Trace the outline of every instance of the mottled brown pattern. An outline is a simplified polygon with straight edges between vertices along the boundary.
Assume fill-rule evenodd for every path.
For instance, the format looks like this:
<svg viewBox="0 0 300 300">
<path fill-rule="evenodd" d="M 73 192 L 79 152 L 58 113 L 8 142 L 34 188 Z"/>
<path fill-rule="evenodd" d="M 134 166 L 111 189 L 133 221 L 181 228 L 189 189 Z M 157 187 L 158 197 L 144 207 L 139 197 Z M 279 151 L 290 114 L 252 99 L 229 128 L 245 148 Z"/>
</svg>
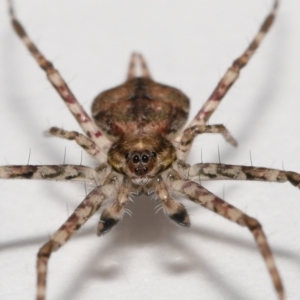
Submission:
<svg viewBox="0 0 300 300">
<path fill-rule="evenodd" d="M 173 135 L 179 131 L 185 123 L 188 116 L 189 104 L 188 98 L 179 90 L 165 85 L 160 84 L 146 78 L 134 78 L 127 81 L 122 85 L 101 93 L 94 101 L 92 108 L 92 113 L 97 125 L 113 140 L 127 134 L 152 134 L 156 133 L 163 136 Z"/>
<path fill-rule="evenodd" d="M 216 133 L 220 134 L 224 137 L 227 142 L 234 146 L 237 146 L 237 141 L 233 138 L 229 132 L 223 124 L 218 124 L 214 125 L 196 125 L 191 127 L 186 130 L 180 142 L 180 146 L 179 147 L 180 151 L 185 152 L 189 150 L 192 143 L 195 137 L 200 134 L 207 133 Z"/>
<path fill-rule="evenodd" d="M 118 194 L 116 198 L 116 201 L 112 203 L 109 207 L 104 210 L 101 215 L 100 220 L 97 227 L 97 235 L 99 236 L 109 232 L 119 221 L 122 218 L 125 211 L 125 206 L 127 203 L 129 199 L 130 189 L 128 185 L 127 183 L 126 185 L 127 179 L 126 181 L 125 179 L 123 184 L 119 189 Z"/>
<path fill-rule="evenodd" d="M 261 43 L 264 37 L 268 31 L 274 21 L 278 6 L 279 1 L 274 0 L 273 7 L 270 13 L 264 21 L 259 30 L 252 41 L 241 56 L 234 60 L 232 64 L 225 73 L 212 93 L 200 110 L 194 118 L 189 124 L 188 128 L 197 125 L 203 125 L 207 123 L 210 117 L 217 108 L 221 101 L 238 78 L 241 70 L 249 61 Z M 177 155 L 179 159 L 186 159 L 186 156 L 189 151 L 181 151 L 179 149 Z M 177 137 L 176 141 L 180 142 L 181 138 L 186 134 L 187 128 L 186 131 L 181 135 Z M 192 144 L 191 142 L 190 146 L 191 148 Z"/>
<path fill-rule="evenodd" d="M 90 183 L 101 182 L 105 176 L 106 170 L 95 170 L 91 168 L 83 166 L 75 165 L 33 165 L 19 166 L 0 166 L 0 178 L 15 179 L 24 179 L 55 180 L 55 181 L 59 180 L 63 181 L 63 180 L 83 182 Z"/>
<path fill-rule="evenodd" d="M 49 81 L 56 90 L 67 106 L 85 133 L 98 145 L 103 149 L 107 148 L 110 144 L 106 137 L 102 133 L 93 123 L 91 119 L 79 103 L 58 71 L 54 68 L 53 64 L 44 57 L 44 56 L 34 44 L 29 37 L 23 27 L 20 23 L 15 17 L 12 2 L 8 0 L 9 6 L 9 10 L 11 18 L 12 25 L 14 29 L 17 34 L 22 40 L 27 48 L 33 56 L 36 61 L 39 65 L 45 72 Z M 102 151 L 100 156 L 98 153 L 98 158 L 101 157 L 101 162 L 104 162 L 106 159 L 106 154 Z"/>
<path fill-rule="evenodd" d="M 157 134 L 149 135 L 127 135 L 122 137 L 113 144 L 108 154 L 108 163 L 117 171 L 128 176 L 133 180 L 140 179 L 154 178 L 156 174 L 164 170 L 170 166 L 176 158 L 176 154 L 174 146 L 167 139 L 160 135 Z"/>
<path fill-rule="evenodd" d="M 253 235 L 259 249 L 263 257 L 264 258 L 275 288 L 278 294 L 278 298 L 281 300 L 285 299 L 283 285 L 270 248 L 261 225 L 257 220 L 245 214 L 237 208 L 221 199 L 210 192 L 200 185 L 194 182 L 185 180 L 178 180 L 171 183 L 172 188 L 177 192 L 181 192 L 184 196 L 227 219 L 236 223 L 242 226 L 246 226 Z"/>
<path fill-rule="evenodd" d="M 94 141 L 90 138 L 82 134 L 75 131 L 67 131 L 63 129 L 56 127 L 51 127 L 49 131 L 48 132 L 49 135 L 58 137 L 70 140 L 73 140 L 89 154 L 94 157 L 99 159 L 100 162 L 102 157 L 101 153 L 101 150 Z"/>
<path fill-rule="evenodd" d="M 284 171 L 277 169 L 265 168 L 261 167 L 243 166 L 223 164 L 207 163 L 200 163 L 191 166 L 185 163 L 183 173 L 188 173 L 188 178 L 194 180 L 205 180 L 209 179 L 222 180 L 253 180 L 257 181 L 280 182 L 289 182 L 296 187 L 300 188 L 300 176 L 298 173 L 290 171 Z M 179 173 L 183 171 L 178 169 Z M 183 165 L 181 162 L 181 166 Z"/>
<path fill-rule="evenodd" d="M 175 200 L 171 197 L 170 197 L 167 185 L 165 184 L 160 176 L 157 177 L 156 191 L 158 199 L 161 200 L 162 204 L 162 208 L 166 215 L 174 222 L 178 225 L 182 226 L 183 227 L 190 227 L 190 224 L 191 225 L 189 216 L 184 205 Z"/>
<path fill-rule="evenodd" d="M 0 179 L 33 179 L 67 181 L 77 181 L 91 184 L 95 187 L 78 206 L 65 222 L 40 249 L 37 256 L 37 300 L 45 300 L 48 262 L 52 252 L 59 249 L 101 207 L 105 205 L 97 227 L 97 234 L 101 235 L 111 230 L 123 216 L 131 194 L 152 194 L 161 202 L 161 207 L 167 216 L 178 225 L 185 227 L 191 226 L 189 216 L 184 206 L 175 199 L 178 194 L 241 226 L 247 227 L 252 234 L 264 260 L 279 299 L 284 300 L 284 289 L 267 239 L 259 222 L 210 192 L 195 181 L 208 180 L 255 180 L 273 182 L 288 182 L 300 188 L 300 174 L 267 168 L 251 167 L 209 163 L 202 163 L 191 166 L 185 162 L 195 136 L 204 133 L 220 133 L 230 143 L 236 147 L 237 143 L 223 124 L 205 125 L 208 120 L 239 75 L 241 69 L 247 64 L 272 24 L 276 13 L 278 1 L 274 0 L 272 9 L 245 52 L 233 62 L 209 98 L 183 133 L 178 135 L 188 116 L 189 100 L 182 92 L 174 88 L 153 81 L 145 60 L 141 54 L 134 53 L 130 60 L 127 78 L 124 84 L 105 91 L 95 98 L 92 108 L 92 112 L 96 125 L 78 102 L 57 70 L 39 51 L 28 36 L 23 27 L 16 18 L 12 6 L 12 1 L 8 0 L 13 28 L 31 53 L 39 65 L 46 73 L 49 80 L 62 98 L 82 128 L 85 134 L 52 127 L 47 134 L 66 139 L 73 140 L 100 163 L 95 169 L 77 165 L 5 166 L 0 167 Z M 136 74 L 139 66 L 141 75 Z M 108 135 L 109 141 L 102 133 Z"/>
</svg>

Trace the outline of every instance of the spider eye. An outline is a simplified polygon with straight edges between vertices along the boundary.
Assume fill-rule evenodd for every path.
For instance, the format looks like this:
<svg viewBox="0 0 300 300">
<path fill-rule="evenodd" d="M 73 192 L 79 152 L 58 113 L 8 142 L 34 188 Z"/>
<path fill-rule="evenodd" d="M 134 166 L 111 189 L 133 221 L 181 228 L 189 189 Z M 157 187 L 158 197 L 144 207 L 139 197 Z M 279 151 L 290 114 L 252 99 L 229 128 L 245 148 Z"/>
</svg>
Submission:
<svg viewBox="0 0 300 300">
<path fill-rule="evenodd" d="M 128 151 L 125 155 L 125 159 L 128 159 L 129 158 L 129 154 Z"/>
<path fill-rule="evenodd" d="M 141 160 L 140 159 L 138 155 L 134 155 L 133 158 L 133 163 L 137 163 Z"/>
<path fill-rule="evenodd" d="M 154 159 L 156 156 L 156 152 L 152 152 L 151 154 Z"/>
<path fill-rule="evenodd" d="M 147 155 L 143 155 L 142 157 L 142 161 L 143 163 L 147 163 L 149 160 L 149 156 Z"/>
</svg>

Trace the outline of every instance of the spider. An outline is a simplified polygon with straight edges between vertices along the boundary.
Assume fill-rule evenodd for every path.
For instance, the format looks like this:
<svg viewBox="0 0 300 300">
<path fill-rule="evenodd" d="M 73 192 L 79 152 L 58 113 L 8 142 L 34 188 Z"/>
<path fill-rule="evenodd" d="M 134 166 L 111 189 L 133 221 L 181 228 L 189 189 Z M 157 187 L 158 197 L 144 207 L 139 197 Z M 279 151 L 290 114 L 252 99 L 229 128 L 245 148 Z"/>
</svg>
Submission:
<svg viewBox="0 0 300 300">
<path fill-rule="evenodd" d="M 265 261 L 279 299 L 284 299 L 284 292 L 281 280 L 265 235 L 258 221 L 214 195 L 202 186 L 200 181 L 209 180 L 256 180 L 282 182 L 287 181 L 298 187 L 300 183 L 300 175 L 294 172 L 288 172 L 272 169 L 220 164 L 207 164 L 201 163 L 191 166 L 185 162 L 195 136 L 204 133 L 218 133 L 223 135 L 228 142 L 235 146 L 236 142 L 224 125 L 206 125 L 209 118 L 238 76 L 239 71 L 249 60 L 271 25 L 278 7 L 278 1 L 274 1 L 273 8 L 247 50 L 236 60 L 223 77 L 215 90 L 191 123 L 181 132 L 188 115 L 189 99 L 179 90 L 154 82 L 144 59 L 140 54 L 134 54 L 131 59 L 126 82 L 122 85 L 102 93 L 95 99 L 92 109 L 93 121 L 82 108 L 59 74 L 34 45 L 16 18 L 11 1 L 10 12 L 14 29 L 42 68 L 46 71 L 48 78 L 63 99 L 86 135 L 54 127 L 49 130 L 50 135 L 73 140 L 99 162 L 99 166 L 95 169 L 78 165 L 34 166 L 3 166 L 0 170 L 0 178 L 11 179 L 19 178 L 64 181 L 77 181 L 97 185 L 94 189 L 83 201 L 68 219 L 39 251 L 37 261 L 37 299 L 45 299 L 47 267 L 51 253 L 61 246 L 102 206 L 106 206 L 102 213 L 97 229 L 98 236 L 107 233 L 122 217 L 131 194 L 155 195 L 160 201 L 165 214 L 179 226 L 190 227 L 189 217 L 184 206 L 175 199 L 179 196 L 183 196 L 250 230 Z M 135 68 L 141 67 L 142 76 L 137 78 Z"/>
</svg>

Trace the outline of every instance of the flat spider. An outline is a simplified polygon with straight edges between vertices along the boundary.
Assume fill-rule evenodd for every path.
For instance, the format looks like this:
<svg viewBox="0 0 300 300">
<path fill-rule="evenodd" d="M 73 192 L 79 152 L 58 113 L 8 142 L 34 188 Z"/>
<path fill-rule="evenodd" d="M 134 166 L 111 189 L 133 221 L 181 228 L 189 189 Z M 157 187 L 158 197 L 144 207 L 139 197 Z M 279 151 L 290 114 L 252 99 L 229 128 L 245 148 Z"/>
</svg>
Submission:
<svg viewBox="0 0 300 300">
<path fill-rule="evenodd" d="M 187 117 L 188 105 L 186 97 L 179 92 L 159 86 L 151 86 L 150 76 L 141 56 L 133 55 L 130 66 L 141 65 L 143 78 L 135 79 L 134 67 L 129 69 L 127 88 L 123 90 L 117 90 L 115 97 L 124 96 L 128 102 L 124 104 L 119 101 L 115 107 L 106 107 L 103 114 L 103 103 L 107 98 L 113 98 L 111 94 L 101 97 L 94 105 L 93 113 L 101 129 L 110 136 L 113 146 L 106 144 L 106 140 L 90 122 L 78 122 L 83 125 L 91 126 L 83 130 L 92 140 L 82 137 L 76 141 L 101 163 L 106 162 L 106 145 L 109 150 L 108 155 L 109 165 L 115 169 L 112 173 L 109 166 L 105 165 L 95 171 L 86 167 L 70 167 L 65 165 L 58 167 L 48 167 L 40 170 L 33 166 L 26 166 L 22 168 L 6 167 L 1 174 L 1 178 L 32 178 L 37 175 L 47 179 L 77 181 L 91 183 L 97 182 L 98 187 L 87 196 L 97 202 L 101 197 L 117 199 L 104 210 L 98 226 L 98 233 L 107 232 L 121 217 L 130 192 L 150 194 L 155 194 L 162 203 L 165 213 L 174 221 L 180 225 L 189 226 L 189 219 L 185 209 L 172 198 L 179 192 L 184 194 L 196 202 L 205 201 L 202 205 L 209 206 L 225 217 L 232 218 L 236 217 L 238 222 L 249 227 L 261 236 L 262 232 L 255 226 L 256 222 L 230 207 L 226 212 L 221 208 L 220 199 L 210 194 L 199 185 L 187 180 L 199 180 L 199 170 L 205 165 L 199 164 L 191 168 L 177 159 L 185 159 L 192 141 L 191 131 L 198 129 L 197 133 L 217 131 L 225 127 L 204 126 L 205 117 L 202 125 L 197 127 L 188 126 L 183 139 L 178 138 L 172 145 L 169 141 L 175 141 L 173 135 L 179 130 Z M 72 222 L 67 224 L 59 237 L 59 243 L 65 240 L 64 234 L 77 227 L 82 220 L 88 218 L 96 209 L 97 203 L 85 205 L 88 199 L 81 206 L 86 205 L 80 212 L 87 215 L 71 214 L 70 218 Z M 231 179 L 239 179 L 236 173 L 230 174 L 222 169 L 225 165 L 219 165 L 217 172 L 211 164 L 207 170 L 201 169 L 201 180 L 210 179 L 222 179 L 219 174 Z M 50 241 L 41 249 L 38 261 L 39 276 L 43 281 L 44 275 L 43 268 L 49 254 L 49 249 L 57 246 L 57 241 Z M 258 179 L 257 170 L 251 173 L 251 167 L 244 167 L 238 172 L 247 170 L 247 179 Z M 66 137 L 67 132 L 51 128 L 50 133 L 57 136 Z M 294 173 L 287 173 L 288 180 L 295 182 L 298 175 Z M 131 115 L 138 116 L 140 126 L 130 120 Z M 278 291 L 278 295 L 282 295 L 280 284 L 276 279 L 274 284 Z M 165 105 L 166 93 L 173 101 L 170 106 Z M 67 102 L 74 108 L 74 99 L 67 98 Z M 39 294 L 44 289 L 44 285 L 40 283 L 38 288 Z M 232 144 L 236 143 L 229 135 L 225 135 Z M 153 102 L 163 94 L 163 101 Z M 52 80 L 56 81 L 61 79 L 52 74 Z M 68 138 L 78 138 L 77 132 Z M 76 115 L 82 117 L 83 113 L 77 110 Z M 146 101 L 146 105 L 141 105 L 140 101 Z M 268 249 L 265 241 L 263 250 Z M 73 169 L 80 168 L 80 174 Z M 286 173 L 281 172 L 282 176 L 286 177 Z M 94 135 L 89 133 L 94 130 Z M 276 268 L 272 263 L 271 268 Z M 111 116 L 106 112 L 112 112 Z M 98 143 L 99 138 L 103 140 Z"/>
</svg>

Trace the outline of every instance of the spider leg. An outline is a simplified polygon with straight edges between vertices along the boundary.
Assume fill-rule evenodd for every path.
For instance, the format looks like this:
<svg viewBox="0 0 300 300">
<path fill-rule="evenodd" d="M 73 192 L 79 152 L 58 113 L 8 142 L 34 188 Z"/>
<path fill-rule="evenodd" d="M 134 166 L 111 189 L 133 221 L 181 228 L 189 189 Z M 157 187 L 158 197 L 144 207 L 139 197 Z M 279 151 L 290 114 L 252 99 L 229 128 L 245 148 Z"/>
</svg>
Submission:
<svg viewBox="0 0 300 300">
<path fill-rule="evenodd" d="M 144 58 L 141 54 L 139 54 L 140 66 L 141 66 L 142 76 L 144 78 L 151 79 L 151 75 L 145 59 Z"/>
<path fill-rule="evenodd" d="M 182 178 L 188 179 L 196 181 L 203 180 L 245 180 L 262 181 L 283 183 L 284 182 L 289 182 L 296 187 L 300 188 L 300 174 L 292 171 L 284 171 L 277 169 L 265 168 L 261 167 L 243 166 L 232 165 L 211 163 L 201 163 L 191 166 L 181 161 L 177 161 L 173 166 L 175 170 L 179 173 Z"/>
<path fill-rule="evenodd" d="M 149 70 L 145 60 L 141 54 L 133 53 L 131 56 L 130 60 L 129 65 L 127 76 L 127 80 L 130 80 L 137 77 L 137 65 L 139 64 L 141 71 L 142 77 L 147 79 L 151 79 L 150 71 Z"/>
<path fill-rule="evenodd" d="M 246 66 L 252 56 L 260 45 L 262 41 L 272 24 L 275 18 L 279 4 L 279 0 L 275 0 L 271 11 L 264 21 L 259 30 L 252 41 L 243 54 L 234 61 L 231 66 L 226 72 L 219 82 L 217 86 L 214 90 L 211 95 L 194 118 L 189 125 L 189 127 L 196 125 L 201 125 L 205 124 L 216 109 L 227 92 L 237 79 L 242 68 Z M 182 135 L 175 140 L 180 142 Z"/>
<path fill-rule="evenodd" d="M 124 177 L 124 181 L 123 183 L 120 187 L 115 201 L 107 208 L 102 212 L 97 228 L 97 235 L 100 236 L 110 231 L 119 221 L 122 218 L 125 211 L 125 206 L 127 203 L 129 199 L 130 189 L 128 185 L 126 184 L 126 180 Z"/>
<path fill-rule="evenodd" d="M 185 158 L 189 151 L 192 145 L 194 139 L 198 134 L 209 133 L 217 133 L 223 135 L 223 136 L 227 142 L 234 146 L 237 146 L 237 142 L 231 135 L 224 125 L 220 124 L 215 124 L 217 125 L 195 125 L 185 130 L 181 139 L 179 147 L 177 149 L 177 157 L 180 159 L 185 159 Z"/>
<path fill-rule="evenodd" d="M 283 300 L 285 299 L 283 285 L 278 271 L 276 266 L 272 252 L 268 244 L 267 238 L 260 223 L 255 219 L 247 215 L 237 208 L 211 193 L 199 184 L 189 180 L 170 180 L 170 187 L 172 191 L 180 193 L 184 196 L 208 209 L 233 222 L 238 224 L 238 225 L 247 227 L 253 235 L 257 245 L 264 260 L 278 295 L 278 299 Z"/>
<path fill-rule="evenodd" d="M 99 148 L 95 142 L 91 140 L 91 139 L 84 135 L 75 131 L 67 131 L 63 129 L 55 127 L 51 127 L 47 133 L 46 131 L 46 135 L 54 136 L 70 140 L 73 140 L 89 154 L 99 161 L 103 160 L 103 154 L 104 154 Z"/>
<path fill-rule="evenodd" d="M 50 240 L 41 247 L 38 253 L 37 258 L 37 300 L 45 300 L 46 282 L 48 261 L 52 252 L 58 250 L 61 246 L 65 244 L 70 237 L 97 211 L 104 202 L 115 195 L 116 188 L 116 183 L 110 182 L 102 186 L 97 187 L 90 193 L 87 196 L 75 210 L 63 225 L 51 236 Z"/>
<path fill-rule="evenodd" d="M 80 104 L 79 103 L 58 71 L 54 67 L 52 63 L 48 61 L 34 44 L 26 32 L 21 24 L 16 18 L 11 0 L 8 0 L 9 7 L 9 11 L 13 28 L 17 34 L 21 39 L 25 45 L 39 65 L 46 73 L 48 79 L 53 86 L 64 101 L 68 108 L 75 118 L 87 136 L 91 138 L 99 147 L 102 151 L 106 150 L 111 143 L 96 126 Z M 106 156 L 105 152 L 103 152 L 101 156 L 101 162 L 106 161 Z"/>
<path fill-rule="evenodd" d="M 96 170 L 85 166 L 73 165 L 38 165 L 10 166 L 0 166 L 0 179 L 28 179 L 43 180 L 66 181 L 71 181 L 84 183 L 91 184 L 102 184 L 110 169 L 108 166 L 103 164 L 99 166 Z"/>
<path fill-rule="evenodd" d="M 190 227 L 190 220 L 187 212 L 183 204 L 180 203 L 170 197 L 167 186 L 165 184 L 160 176 L 158 176 L 157 181 L 157 183 L 155 187 L 157 196 L 161 200 L 162 204 L 162 207 L 166 215 L 174 222 L 178 225 L 182 226 L 183 227 Z"/>
</svg>

